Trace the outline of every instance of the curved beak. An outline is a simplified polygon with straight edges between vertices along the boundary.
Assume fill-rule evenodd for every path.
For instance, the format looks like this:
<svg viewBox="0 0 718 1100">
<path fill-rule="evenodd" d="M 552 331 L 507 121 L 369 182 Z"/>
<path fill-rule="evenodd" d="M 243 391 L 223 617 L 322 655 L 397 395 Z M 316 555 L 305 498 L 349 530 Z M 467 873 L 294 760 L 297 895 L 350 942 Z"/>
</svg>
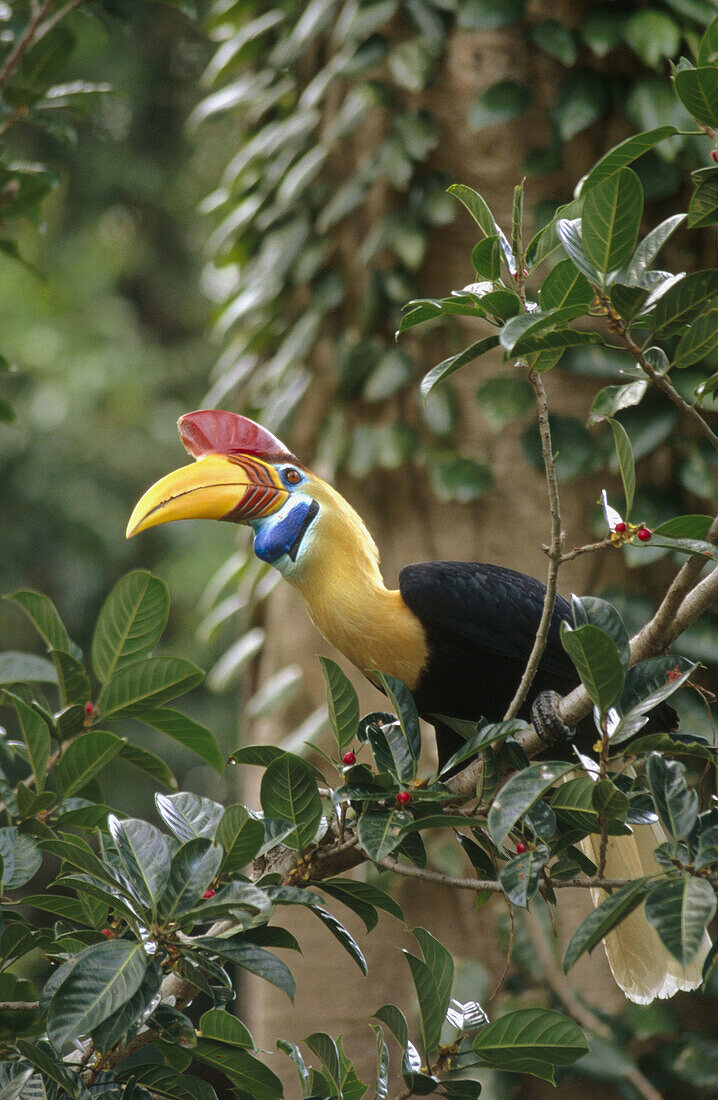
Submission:
<svg viewBox="0 0 718 1100">
<path fill-rule="evenodd" d="M 200 518 L 221 519 L 244 524 L 268 515 L 280 509 L 290 494 L 282 485 L 274 468 L 256 457 L 243 454 L 229 455 L 209 454 L 167 475 L 151 487 L 136 505 L 128 523 L 126 534 L 127 538 L 156 525 L 175 520 Z"/>
</svg>

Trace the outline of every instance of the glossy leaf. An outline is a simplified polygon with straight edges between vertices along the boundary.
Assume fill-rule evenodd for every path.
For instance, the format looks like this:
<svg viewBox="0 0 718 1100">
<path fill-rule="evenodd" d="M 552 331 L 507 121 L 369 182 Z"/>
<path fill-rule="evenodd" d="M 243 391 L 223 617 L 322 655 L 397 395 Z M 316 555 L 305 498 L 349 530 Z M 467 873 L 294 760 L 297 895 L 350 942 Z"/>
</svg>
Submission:
<svg viewBox="0 0 718 1100">
<path fill-rule="evenodd" d="M 696 790 L 688 790 L 685 775 L 685 767 L 681 762 L 665 760 L 659 753 L 651 753 L 646 762 L 646 775 L 659 818 L 672 837 L 681 839 L 689 836 L 695 824 L 698 813 L 698 798 Z"/>
<path fill-rule="evenodd" d="M 164 835 L 150 823 L 137 819 L 119 820 L 114 814 L 108 817 L 108 829 L 114 841 L 125 873 L 134 893 L 141 903 L 155 912 L 159 899 L 162 895 L 169 879 L 171 868 L 171 854 L 169 845 Z"/>
<path fill-rule="evenodd" d="M 602 183 L 639 158 L 662 141 L 676 133 L 676 127 L 672 125 L 665 125 L 630 136 L 608 151 L 594 166 L 582 182 L 581 193 L 585 197 L 591 189 Z"/>
<path fill-rule="evenodd" d="M 442 1011 L 442 1001 L 441 994 L 432 970 L 424 961 L 404 950 L 404 955 L 409 966 L 418 1001 L 425 1058 L 426 1064 L 431 1064 L 432 1057 L 438 1046 L 446 1011 Z"/>
<path fill-rule="evenodd" d="M 148 708 L 156 707 L 187 692 L 202 681 L 204 674 L 199 668 L 184 659 L 169 657 L 150 657 L 122 667 L 103 687 L 97 706 L 100 714 L 103 718 L 122 716 L 127 717 L 140 715 Z"/>
<path fill-rule="evenodd" d="M 44 719 L 18 697 L 14 697 L 13 702 L 17 713 L 23 740 L 27 748 L 30 764 L 36 783 L 36 789 L 39 794 L 44 789 L 51 744 L 50 731 Z"/>
<path fill-rule="evenodd" d="M 591 188 L 585 198 L 582 219 L 582 238 L 584 251 L 588 260 L 599 272 L 608 273 L 620 268 L 630 259 L 636 245 L 643 208 L 643 190 L 639 179 L 631 169 L 622 168 Z"/>
<path fill-rule="evenodd" d="M 139 988 L 147 968 L 147 956 L 141 943 L 124 940 L 114 940 L 92 946 L 81 953 L 71 971 L 54 995 L 47 1012 L 47 1025 L 49 1038 L 57 1047 L 86 1034 L 128 1001 Z"/>
<path fill-rule="evenodd" d="M 587 310 L 595 296 L 595 291 L 588 279 L 578 270 L 572 261 L 567 259 L 559 261 L 546 277 L 539 292 L 539 303 L 544 311 L 573 306 L 583 306 Z"/>
<path fill-rule="evenodd" d="M 600 391 L 593 400 L 589 414 L 589 424 L 612 419 L 622 409 L 639 405 L 648 390 L 649 381 L 640 379 L 627 384 L 607 386 Z"/>
<path fill-rule="evenodd" d="M 123 577 L 111 591 L 100 611 L 92 642 L 92 659 L 95 673 L 103 684 L 125 666 L 150 655 L 160 638 L 169 615 L 169 596 L 165 583 L 145 570 L 134 570 Z"/>
<path fill-rule="evenodd" d="M 499 881 L 505 894 L 511 903 L 521 908 L 527 908 L 531 900 L 536 894 L 541 878 L 541 872 L 549 857 L 549 849 L 542 844 L 514 857 L 499 871 Z"/>
<path fill-rule="evenodd" d="M 353 741 L 356 736 L 360 716 L 358 699 L 355 689 L 342 669 L 331 659 L 320 656 L 319 659 L 325 681 L 330 724 L 340 753 Z"/>
<path fill-rule="evenodd" d="M 355 939 L 341 923 L 337 918 L 322 906 L 310 906 L 311 910 L 315 913 L 356 963 L 362 972 L 366 976 L 368 972 L 367 964 L 364 955 Z"/>
<path fill-rule="evenodd" d="M 498 346 L 499 340 L 497 336 L 488 336 L 477 341 L 461 352 L 449 357 L 438 364 L 425 375 L 421 383 L 421 392 L 425 400 L 434 388 L 464 366 L 494 348 Z"/>
<path fill-rule="evenodd" d="M 321 889 L 354 911 L 363 921 L 368 933 L 376 926 L 378 918 L 376 910 L 381 909 L 401 921 L 405 920 L 403 910 L 389 894 L 373 885 L 347 878 L 341 877 L 325 880 L 320 884 Z"/>
<path fill-rule="evenodd" d="M 206 838 L 200 837 L 189 841 L 181 846 L 172 858 L 171 870 L 166 887 L 159 901 L 159 908 L 164 921 L 178 920 L 195 905 L 209 887 L 218 871 L 222 856 L 222 850 Z"/>
<path fill-rule="evenodd" d="M 565 306 L 543 314 L 539 312 L 525 313 L 511 319 L 503 326 L 499 336 L 501 345 L 506 351 L 520 353 L 527 339 L 534 337 L 541 333 L 565 326 L 568 322 L 583 314 L 585 308 L 580 304 L 572 306 Z"/>
<path fill-rule="evenodd" d="M 401 842 L 403 838 L 403 829 L 414 819 L 408 812 L 396 810 L 370 810 L 361 814 L 357 826 L 357 836 L 361 847 L 371 859 L 378 862 L 393 851 Z"/>
<path fill-rule="evenodd" d="M 711 921 L 716 909 L 716 896 L 713 887 L 705 879 L 683 875 L 658 884 L 647 895 L 645 905 L 646 919 L 655 929 L 666 947 L 682 966 L 686 966 L 695 957 L 706 935 L 706 925 Z"/>
<path fill-rule="evenodd" d="M 673 356 L 673 366 L 684 368 L 700 361 L 713 353 L 718 347 L 718 309 L 713 309 L 697 318 L 680 340 Z"/>
<path fill-rule="evenodd" d="M 529 1008 L 510 1012 L 489 1024 L 474 1038 L 472 1045 L 474 1051 L 484 1063 L 499 1069 L 532 1074 L 553 1082 L 553 1066 L 570 1065 L 588 1051 L 589 1047 L 582 1030 L 572 1021 L 559 1013 L 539 1008 Z"/>
<path fill-rule="evenodd" d="M 591 596 L 581 597 L 572 596 L 572 611 L 576 627 L 586 624 L 591 624 L 598 627 L 607 633 L 613 640 L 617 647 L 621 662 L 627 669 L 630 661 L 630 650 L 628 632 L 616 608 L 606 600 Z"/>
<path fill-rule="evenodd" d="M 387 676 L 380 672 L 374 672 L 371 678 L 380 685 L 387 697 L 398 720 L 411 756 L 414 761 L 418 761 L 421 749 L 421 733 L 416 705 L 412 694 L 403 682 L 394 677 Z"/>
<path fill-rule="evenodd" d="M 488 746 L 515 734 L 529 729 L 528 723 L 520 719 L 513 719 L 506 722 L 482 724 L 470 723 L 465 742 L 451 757 L 440 771 L 442 775 L 450 771 L 458 765 L 484 749 Z"/>
<path fill-rule="evenodd" d="M 656 305 L 652 320 L 655 333 L 672 333 L 681 329 L 683 325 L 694 321 L 718 295 L 718 269 L 709 269 L 689 274 L 673 285 L 660 299 Z"/>
<path fill-rule="evenodd" d="M 170 708 L 160 707 L 141 713 L 140 720 L 169 736 L 203 759 L 220 774 L 224 768 L 224 761 L 214 734 L 207 728 L 185 714 Z"/>
<path fill-rule="evenodd" d="M 56 670 L 61 700 L 65 705 L 74 704 L 86 704 L 91 698 L 90 680 L 84 667 L 75 657 L 61 650 L 50 650 L 51 657 Z"/>
<path fill-rule="evenodd" d="M 641 904 L 648 887 L 648 880 L 641 878 L 620 888 L 611 894 L 584 919 L 573 934 L 568 944 L 563 961 L 563 969 L 566 974 L 586 951 L 590 952 L 605 936 L 613 928 Z"/>
<path fill-rule="evenodd" d="M 634 499 L 636 479 L 635 474 L 635 461 L 629 437 L 623 425 L 614 419 L 610 419 L 609 423 L 612 431 L 620 475 L 622 480 L 626 504 L 626 518 L 630 517 Z"/>
<path fill-rule="evenodd" d="M 139 1064 L 134 1064 L 122 1074 L 135 1079 L 137 1083 L 150 1091 L 151 1095 L 173 1100 L 217 1100 L 217 1095 L 211 1086 L 198 1078 L 178 1071 L 167 1065 L 146 1062 Z M 127 1097 L 127 1086 L 122 1094 L 123 1100 Z M 134 1100 L 133 1096 L 126 1100 Z"/>
<path fill-rule="evenodd" d="M 71 742 L 61 759 L 55 772 L 58 792 L 63 799 L 75 794 L 88 784 L 123 748 L 124 740 L 107 731 L 93 730 L 82 735 Z"/>
<path fill-rule="evenodd" d="M 16 826 L 0 827 L 0 876 L 5 890 L 18 889 L 32 879 L 42 864 L 42 856 L 37 843 L 33 838 L 19 832 Z"/>
<path fill-rule="evenodd" d="M 495 843 L 501 845 L 509 832 L 527 810 L 561 777 L 574 769 L 576 764 L 546 761 L 529 767 L 510 776 L 495 798 L 488 815 L 488 829 Z"/>
<path fill-rule="evenodd" d="M 699 122 L 711 127 L 718 127 L 718 69 L 714 65 L 678 70 L 674 76 L 674 88 L 677 96 L 692 116 Z"/>
<path fill-rule="evenodd" d="M 221 868 L 223 873 L 231 874 L 241 870 L 255 858 L 264 841 L 264 823 L 251 815 L 243 805 L 232 805 L 227 808 L 217 826 L 214 840 L 225 850 Z"/>
<path fill-rule="evenodd" d="M 225 812 L 222 805 L 208 798 L 189 792 L 180 792 L 173 795 L 156 795 L 155 800 L 159 814 L 177 838 L 182 842 L 201 837 L 213 839 L 217 827 Z"/>
<path fill-rule="evenodd" d="M 243 1023 L 229 1012 L 218 1008 L 213 1008 L 204 1013 L 201 1018 L 199 1028 L 201 1036 L 205 1038 L 215 1039 L 222 1042 L 226 1042 L 233 1046 L 254 1049 L 254 1043 L 250 1033 Z"/>
<path fill-rule="evenodd" d="M 282 990 L 293 1001 L 296 993 L 296 984 L 291 972 L 284 962 L 268 951 L 238 936 L 226 938 L 204 936 L 194 942 L 203 949 L 252 973 Z M 222 1038 L 218 1034 L 214 1038 Z"/>
<path fill-rule="evenodd" d="M 260 790 L 260 800 L 265 816 L 293 824 L 295 830 L 283 842 L 290 848 L 304 848 L 313 840 L 322 817 L 322 804 L 312 769 L 301 759 L 290 754 L 285 754 L 268 765 L 262 780 Z"/>
<path fill-rule="evenodd" d="M 620 696 L 623 686 L 625 673 L 616 644 L 606 632 L 595 626 L 588 624 L 572 630 L 562 622 L 561 635 L 561 642 L 576 668 L 583 684 L 592 700 L 602 714 L 612 706 Z"/>
<path fill-rule="evenodd" d="M 556 225 L 556 233 L 567 255 L 579 272 L 583 274 L 592 286 L 597 286 L 601 284 L 601 279 L 598 273 L 588 260 L 583 243 L 581 218 L 576 219 L 559 219 Z"/>
<path fill-rule="evenodd" d="M 670 538 L 687 538 L 704 540 L 712 523 L 712 517 L 698 514 L 675 517 L 653 528 L 653 534 Z"/>
<path fill-rule="evenodd" d="M 501 252 L 499 239 L 497 233 L 480 241 L 472 250 L 472 264 L 478 278 L 494 282 L 500 278 L 501 262 Z"/>
</svg>

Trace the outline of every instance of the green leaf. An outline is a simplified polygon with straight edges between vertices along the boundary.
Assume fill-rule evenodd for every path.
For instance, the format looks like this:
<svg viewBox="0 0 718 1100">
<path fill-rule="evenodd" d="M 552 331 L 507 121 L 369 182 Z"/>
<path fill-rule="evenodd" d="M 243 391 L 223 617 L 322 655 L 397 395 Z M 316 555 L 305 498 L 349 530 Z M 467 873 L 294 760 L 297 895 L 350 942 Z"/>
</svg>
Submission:
<svg viewBox="0 0 718 1100">
<path fill-rule="evenodd" d="M 222 850 L 205 837 L 198 837 L 182 845 L 173 856 L 170 875 L 165 889 L 159 901 L 159 906 L 162 917 L 165 922 L 178 920 L 199 901 L 214 879 L 222 859 Z"/>
<path fill-rule="evenodd" d="M 433 493 L 443 502 L 467 503 L 480 498 L 493 486 L 494 480 L 491 467 L 450 451 L 429 454 L 429 482 Z"/>
<path fill-rule="evenodd" d="M 673 356 L 673 366 L 684 368 L 702 360 L 715 351 L 718 346 L 718 309 L 713 309 L 697 318 L 680 340 Z"/>
<path fill-rule="evenodd" d="M 56 779 L 58 792 L 63 799 L 67 798 L 81 790 L 122 750 L 124 743 L 122 739 L 109 732 L 97 730 L 93 730 L 80 736 L 71 743 L 62 757 L 56 769 Z"/>
<path fill-rule="evenodd" d="M 171 868 L 171 852 L 166 837 L 150 823 L 137 819 L 120 820 L 112 813 L 108 818 L 108 829 L 115 843 L 124 871 L 137 898 L 145 906 L 156 912 L 158 900 L 163 893 L 169 879 Z"/>
<path fill-rule="evenodd" d="M 505 894 L 511 903 L 521 908 L 527 908 L 530 901 L 537 892 L 541 877 L 541 872 L 549 857 L 549 850 L 545 845 L 541 844 L 534 849 L 530 849 L 510 860 L 499 872 L 499 881 Z"/>
<path fill-rule="evenodd" d="M 293 1002 L 296 992 L 296 984 L 291 972 L 284 962 L 271 953 L 241 937 L 223 938 L 205 936 L 195 940 L 194 944 L 221 958 L 241 967 L 281 989 Z M 218 1034 L 214 1038 L 222 1038 Z"/>
<path fill-rule="evenodd" d="M 488 815 L 488 829 L 496 844 L 500 845 L 517 822 L 559 778 L 573 770 L 576 765 L 571 763 L 546 761 L 529 767 L 511 776 L 503 786 L 494 800 Z"/>
<path fill-rule="evenodd" d="M 68 1040 L 74 1040 L 86 1034 L 128 1001 L 139 988 L 147 968 L 148 959 L 142 943 L 123 940 L 114 940 L 92 946 L 83 951 L 65 980 L 56 991 L 50 1003 L 47 1014 L 47 1027 L 50 1040 L 59 1048 Z"/>
<path fill-rule="evenodd" d="M 398 721 L 390 724 L 379 725 L 367 724 L 366 733 L 375 759 L 376 767 L 379 772 L 387 772 L 399 783 L 410 783 L 416 776 L 417 762 L 413 757 L 407 740 Z"/>
<path fill-rule="evenodd" d="M 687 838 L 692 831 L 698 816 L 698 796 L 696 791 L 688 789 L 685 777 L 685 767 L 681 762 L 665 760 L 659 753 L 651 753 L 646 762 L 646 774 L 655 806 L 661 821 L 673 838 L 678 839 Z"/>
<path fill-rule="evenodd" d="M 637 175 L 630 168 L 621 168 L 591 188 L 585 197 L 582 220 L 582 235 L 584 251 L 588 260 L 599 272 L 608 273 L 620 268 L 628 262 L 636 246 L 643 208 L 643 190 Z"/>
<path fill-rule="evenodd" d="M 674 74 L 674 89 L 677 96 L 692 116 L 700 123 L 713 127 L 718 126 L 718 69 L 714 66 L 701 66 L 697 68 L 683 69 Z"/>
<path fill-rule="evenodd" d="M 623 385 L 612 385 L 602 388 L 593 400 L 589 414 L 589 423 L 593 424 L 606 420 L 611 420 L 619 410 L 640 404 L 648 389 L 648 381 L 640 379 Z"/>
<path fill-rule="evenodd" d="M 543 311 L 573 306 L 583 306 L 587 310 L 595 296 L 595 291 L 586 277 L 579 271 L 571 260 L 566 259 L 559 261 L 544 280 L 539 293 L 539 303 Z"/>
<path fill-rule="evenodd" d="M 15 651 L 6 651 L 0 655 L 0 685 L 8 685 L 21 682 L 57 683 L 57 674 L 52 663 L 44 658 L 32 654 Z"/>
<path fill-rule="evenodd" d="M 213 1008 L 204 1013 L 200 1020 L 199 1030 L 202 1037 L 228 1043 L 233 1046 L 254 1049 L 254 1042 L 250 1033 L 243 1023 L 229 1012 L 223 1009 Z"/>
<path fill-rule="evenodd" d="M 133 1079 L 154 1095 L 171 1100 L 217 1100 L 217 1095 L 210 1085 L 196 1077 L 180 1072 L 165 1065 L 146 1063 L 137 1064 L 133 1062 L 128 1068 L 118 1067 L 118 1074 L 121 1079 Z M 135 1100 L 128 1083 L 122 1095 L 124 1100 Z"/>
<path fill-rule="evenodd" d="M 403 838 L 403 828 L 413 821 L 412 815 L 404 811 L 394 810 L 372 810 L 362 813 L 357 824 L 357 836 L 361 847 L 371 859 L 377 862 L 393 851 L 401 842 Z"/>
<path fill-rule="evenodd" d="M 539 1008 L 529 1008 L 510 1012 L 484 1027 L 473 1040 L 472 1047 L 483 1063 L 505 1071 L 529 1073 L 553 1082 L 553 1066 L 570 1065 L 588 1051 L 589 1047 L 583 1032 L 575 1023 L 559 1013 Z"/>
<path fill-rule="evenodd" d="M 494 235 L 496 231 L 495 222 L 492 214 L 484 199 L 472 188 L 463 184 L 453 184 L 447 189 L 449 193 L 455 195 L 468 211 L 487 237 Z"/>
<path fill-rule="evenodd" d="M 161 965 L 158 959 L 150 958 L 141 985 L 135 994 L 118 1010 L 91 1031 L 91 1037 L 95 1046 L 99 1052 L 106 1053 L 114 1046 L 122 1041 L 136 1022 L 151 1011 L 158 995 L 163 976 Z"/>
<path fill-rule="evenodd" d="M 615 419 L 610 419 L 609 422 L 613 435 L 619 470 L 623 485 L 626 504 L 626 520 L 630 517 L 635 491 L 635 462 L 629 437 L 623 425 Z"/>
<path fill-rule="evenodd" d="M 472 250 L 472 264 L 478 278 L 493 282 L 499 280 L 501 267 L 501 252 L 499 239 L 496 233 L 479 242 Z"/>
<path fill-rule="evenodd" d="M 706 927 L 716 911 L 716 896 L 713 887 L 704 879 L 683 875 L 658 884 L 647 894 L 645 905 L 646 920 L 653 926 L 666 947 L 682 966 L 687 966 L 696 955 L 706 936 Z"/>
<path fill-rule="evenodd" d="M 563 961 L 563 971 L 567 974 L 579 958 L 586 952 L 590 952 L 606 935 L 614 927 L 640 905 L 648 889 L 648 880 L 643 878 L 621 887 L 609 896 L 581 922 L 569 941 Z"/>
<path fill-rule="evenodd" d="M 202 681 L 204 673 L 189 661 L 171 657 L 150 657 L 122 667 L 103 687 L 98 703 L 98 711 L 104 718 L 120 716 L 127 717 L 139 715 L 149 707 L 155 707 L 185 693 Z"/>
<path fill-rule="evenodd" d="M 0 827 L 0 876 L 5 891 L 17 889 L 30 881 L 41 866 L 42 858 L 38 845 L 32 837 L 19 833 L 16 826 Z"/>
<path fill-rule="evenodd" d="M 13 702 L 18 716 L 22 736 L 28 751 L 30 765 L 36 781 L 36 789 L 39 794 L 43 790 L 47 773 L 47 767 L 50 753 L 51 741 L 50 731 L 44 719 L 19 698 L 14 698 Z"/>
<path fill-rule="evenodd" d="M 431 369 L 423 378 L 421 384 L 421 393 L 425 400 L 436 386 L 445 380 L 462 367 L 499 345 L 498 336 L 493 335 L 480 339 L 461 352 L 447 358 Z"/>
<path fill-rule="evenodd" d="M 20 590 L 5 597 L 19 604 L 26 613 L 41 636 L 45 641 L 49 649 L 57 649 L 75 655 L 75 648 L 70 640 L 66 630 L 51 600 L 46 596 L 32 590 Z"/>
<path fill-rule="evenodd" d="M 356 736 L 360 716 L 358 699 L 355 689 L 339 665 L 331 659 L 319 656 L 325 681 L 330 724 L 340 753 L 351 744 Z"/>
<path fill-rule="evenodd" d="M 442 1010 L 441 995 L 435 978 L 429 966 L 420 959 L 404 949 L 403 953 L 409 966 L 419 1006 L 423 1044 L 426 1064 L 431 1064 L 432 1056 L 438 1047 L 445 1014 Z"/>
<path fill-rule="evenodd" d="M 227 807 L 216 829 L 215 842 L 223 847 L 224 853 L 221 869 L 223 874 L 231 874 L 241 870 L 255 858 L 264 841 L 264 827 L 262 821 L 252 816 L 244 806 L 238 804 Z"/>
<path fill-rule="evenodd" d="M 575 625 L 579 627 L 585 624 L 591 624 L 605 631 L 613 640 L 616 644 L 621 662 L 627 670 L 630 660 L 630 649 L 628 633 L 624 623 L 615 607 L 607 601 L 596 597 L 580 597 L 572 596 L 572 609 Z"/>
<path fill-rule="evenodd" d="M 368 933 L 376 926 L 378 918 L 376 910 L 381 909 L 401 921 L 405 919 L 402 909 L 392 897 L 383 890 L 370 884 L 342 877 L 326 880 L 319 884 L 320 888 L 354 911 L 364 923 Z"/>
<path fill-rule="evenodd" d="M 565 251 L 575 266 L 587 279 L 593 286 L 597 286 L 602 282 L 598 273 L 588 260 L 584 248 L 582 236 L 582 222 L 580 218 L 572 219 L 561 218 L 556 225 L 556 233 Z"/>
<path fill-rule="evenodd" d="M 668 334 L 679 330 L 686 324 L 693 322 L 718 295 L 718 269 L 709 269 L 691 273 L 673 285 L 658 301 L 652 319 L 654 332 Z"/>
<path fill-rule="evenodd" d="M 515 24 L 523 14 L 525 6 L 525 0 L 466 0 L 458 6 L 456 17 L 457 25 L 461 29 L 474 31 L 498 28 Z M 400 1045 L 405 1048 L 405 1043 Z"/>
<path fill-rule="evenodd" d="M 508 79 L 492 85 L 473 100 L 469 108 L 468 123 L 472 130 L 477 131 L 489 126 L 495 126 L 512 120 L 523 114 L 533 105 L 533 94 L 529 85 Z"/>
<path fill-rule="evenodd" d="M 700 182 L 690 201 L 687 219 L 687 227 L 694 228 L 712 226 L 718 222 L 718 172 Z"/>
<path fill-rule="evenodd" d="M 506 351 L 520 354 L 529 339 L 541 333 L 561 327 L 584 313 L 583 305 L 574 305 L 560 308 L 544 313 L 537 312 L 525 313 L 511 319 L 502 327 L 499 337 L 501 345 Z"/>
<path fill-rule="evenodd" d="M 339 1054 L 336 1043 L 328 1034 L 319 1032 L 311 1034 L 304 1041 L 317 1056 L 326 1070 L 332 1083 L 337 1088 L 337 1095 L 341 1095 L 341 1076 Z"/>
<path fill-rule="evenodd" d="M 170 708 L 156 708 L 138 715 L 141 721 L 157 729 L 181 744 L 204 760 L 220 774 L 224 769 L 224 760 L 214 735 L 210 730 L 185 714 Z"/>
<path fill-rule="evenodd" d="M 287 847 L 302 849 L 313 840 L 322 817 L 322 804 L 312 769 L 302 760 L 287 753 L 274 761 L 268 766 L 262 779 L 260 790 L 261 805 L 266 816 L 291 823 L 295 831 L 283 841 Z"/>
<path fill-rule="evenodd" d="M 357 964 L 364 975 L 368 975 L 368 968 L 365 957 L 358 944 L 341 922 L 322 906 L 309 906 L 312 910 L 335 937 Z"/>
<path fill-rule="evenodd" d="M 149 656 L 162 635 L 169 612 L 169 596 L 165 583 L 145 570 L 135 570 L 125 575 L 112 590 L 103 605 L 98 618 L 92 642 L 92 659 L 95 672 L 99 680 L 104 683 L 129 664 Z"/>
<path fill-rule="evenodd" d="M 224 807 L 219 803 L 191 792 L 181 792 L 171 795 L 156 794 L 155 800 L 159 814 L 177 838 L 182 842 L 201 837 L 213 839 L 218 825 L 224 813 Z"/>
<path fill-rule="evenodd" d="M 653 534 L 667 538 L 686 538 L 704 540 L 712 523 L 712 516 L 694 514 L 675 517 L 653 528 Z"/>
<path fill-rule="evenodd" d="M 408 1027 L 403 1013 L 395 1005 L 384 1005 L 377 1010 L 372 1016 L 387 1025 L 403 1051 L 406 1048 L 408 1043 Z"/>
<path fill-rule="evenodd" d="M 488 746 L 522 731 L 527 731 L 530 727 L 526 722 L 520 719 L 514 719 L 505 722 L 493 723 L 467 723 L 466 740 L 444 765 L 440 774 L 445 774 L 467 759 L 474 756 Z M 447 720 L 442 716 L 437 716 L 443 723 Z M 452 724 L 452 728 L 456 729 L 456 724 Z"/>
<path fill-rule="evenodd" d="M 173 774 L 165 762 L 159 756 L 128 741 L 124 741 L 119 756 L 123 759 L 149 776 L 166 789 L 176 790 L 178 784 Z"/>
<path fill-rule="evenodd" d="M 567 624 L 561 623 L 561 642 L 575 666 L 583 684 L 592 700 L 602 714 L 605 714 L 620 696 L 623 686 L 625 674 L 616 643 L 605 631 L 596 626 L 587 624 L 571 631 Z"/>
<path fill-rule="evenodd" d="M 65 705 L 74 704 L 86 704 L 91 698 L 90 680 L 84 667 L 75 657 L 61 650 L 50 650 L 51 657 L 56 671 L 61 700 Z"/>
<path fill-rule="evenodd" d="M 41 842 L 42 849 L 83 872 L 91 875 L 116 890 L 117 884 L 116 879 L 109 869 L 94 853 L 87 842 L 68 833 L 59 838 L 47 839 Z"/>
<path fill-rule="evenodd" d="M 658 253 L 672 234 L 686 218 L 686 214 L 679 214 L 666 219 L 652 230 L 639 242 L 631 259 L 615 276 L 616 282 L 628 284 L 630 286 L 637 286 L 651 266 Z"/>
<path fill-rule="evenodd" d="M 372 673 L 370 678 L 381 688 L 388 698 L 399 723 L 411 756 L 415 763 L 419 759 L 421 748 L 421 733 L 417 708 L 412 694 L 403 682 L 396 678 L 377 671 Z"/>
<path fill-rule="evenodd" d="M 79 1098 L 84 1090 L 78 1075 L 66 1066 L 50 1053 L 50 1049 L 46 1043 L 34 1042 L 20 1038 L 15 1043 L 18 1052 L 38 1070 L 40 1071 L 43 1077 L 59 1085 L 62 1091 L 74 1098 Z M 21 1092 L 23 1100 L 43 1099 L 49 1094 L 44 1079 L 41 1087 L 42 1091 L 36 1091 L 29 1087 Z M 13 1082 L 24 1078 L 24 1074 L 19 1078 L 13 1078 Z"/>
</svg>

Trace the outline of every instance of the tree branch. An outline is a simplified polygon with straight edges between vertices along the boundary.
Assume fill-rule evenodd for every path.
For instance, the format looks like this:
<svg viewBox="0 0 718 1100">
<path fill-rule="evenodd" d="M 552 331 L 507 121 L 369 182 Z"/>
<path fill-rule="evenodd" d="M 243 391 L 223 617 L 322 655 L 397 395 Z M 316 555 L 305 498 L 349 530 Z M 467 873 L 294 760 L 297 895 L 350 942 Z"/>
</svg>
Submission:
<svg viewBox="0 0 718 1100">
<path fill-rule="evenodd" d="M 14 48 L 5 60 L 0 71 L 0 92 L 4 89 L 5 85 L 16 69 L 28 48 L 33 44 L 39 27 L 45 17 L 54 6 L 55 0 L 44 0 L 43 4 L 32 15 L 25 30 L 18 40 Z M 40 33 L 36 37 L 41 37 Z"/>
<path fill-rule="evenodd" d="M 547 484 L 551 519 L 551 543 L 548 551 L 549 563 L 545 593 L 541 617 L 529 658 L 517 690 L 504 716 L 505 721 L 516 716 L 525 700 L 545 649 L 554 608 L 557 586 L 558 571 L 562 558 L 562 547 L 565 536 L 562 529 L 558 485 L 556 477 L 546 395 L 540 374 L 532 369 L 528 371 L 528 378 L 535 392 L 543 459 Z"/>
</svg>

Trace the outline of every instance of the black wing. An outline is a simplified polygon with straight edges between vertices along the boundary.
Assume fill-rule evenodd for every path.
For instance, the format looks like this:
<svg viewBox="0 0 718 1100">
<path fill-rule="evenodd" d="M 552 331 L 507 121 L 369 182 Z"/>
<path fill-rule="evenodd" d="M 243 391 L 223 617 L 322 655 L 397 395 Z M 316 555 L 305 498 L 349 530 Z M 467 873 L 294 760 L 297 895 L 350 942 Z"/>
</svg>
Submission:
<svg viewBox="0 0 718 1100">
<path fill-rule="evenodd" d="M 406 566 L 399 575 L 399 590 L 404 601 L 424 625 L 430 642 L 433 635 L 452 636 L 457 640 L 512 660 L 526 661 L 530 653 L 541 616 L 546 585 L 535 579 L 511 569 L 484 563 L 440 561 Z M 560 622 L 572 620 L 570 605 L 564 598 L 557 595 L 546 648 L 540 664 L 543 673 L 577 681 L 575 669 L 560 643 Z"/>
</svg>

